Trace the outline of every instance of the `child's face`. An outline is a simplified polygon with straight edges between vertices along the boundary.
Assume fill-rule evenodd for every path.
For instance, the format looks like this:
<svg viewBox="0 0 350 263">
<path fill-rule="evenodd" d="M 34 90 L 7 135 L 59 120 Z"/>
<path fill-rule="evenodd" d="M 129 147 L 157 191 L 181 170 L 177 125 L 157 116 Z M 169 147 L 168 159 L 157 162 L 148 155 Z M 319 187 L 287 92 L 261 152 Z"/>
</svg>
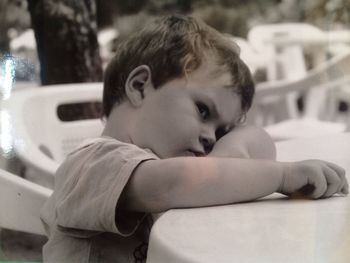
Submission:
<svg viewBox="0 0 350 263">
<path fill-rule="evenodd" d="M 210 63 L 206 63 L 200 67 L 186 78 L 178 78 L 166 83 L 161 87 L 145 97 L 142 105 L 137 113 L 138 117 L 133 131 L 132 138 L 133 143 L 141 147 L 150 149 L 161 158 L 165 158 L 181 156 L 195 156 L 207 154 L 208 152 L 219 137 L 232 128 L 241 116 L 241 107 L 240 96 L 232 91 L 232 87 L 231 75 L 227 72 Z"/>
</svg>

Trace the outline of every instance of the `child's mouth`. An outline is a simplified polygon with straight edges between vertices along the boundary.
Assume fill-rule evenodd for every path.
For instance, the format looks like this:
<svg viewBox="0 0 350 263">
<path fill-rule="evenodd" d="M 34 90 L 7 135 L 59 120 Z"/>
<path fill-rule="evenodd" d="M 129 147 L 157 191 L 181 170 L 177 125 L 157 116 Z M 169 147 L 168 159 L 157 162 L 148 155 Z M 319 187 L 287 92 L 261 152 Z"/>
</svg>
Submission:
<svg viewBox="0 0 350 263">
<path fill-rule="evenodd" d="M 206 154 L 202 152 L 190 150 L 187 152 L 189 152 L 195 156 L 196 157 L 202 157 L 206 156 Z"/>
</svg>

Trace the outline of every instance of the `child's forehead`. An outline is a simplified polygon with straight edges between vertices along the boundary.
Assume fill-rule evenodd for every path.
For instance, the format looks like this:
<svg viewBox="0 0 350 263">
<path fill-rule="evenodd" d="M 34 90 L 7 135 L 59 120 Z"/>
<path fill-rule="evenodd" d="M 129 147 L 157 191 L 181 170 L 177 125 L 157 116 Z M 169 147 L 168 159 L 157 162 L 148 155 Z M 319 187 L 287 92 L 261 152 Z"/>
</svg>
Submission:
<svg viewBox="0 0 350 263">
<path fill-rule="evenodd" d="M 223 77 L 221 76 L 226 74 L 226 75 L 230 76 L 230 80 L 231 78 L 231 76 L 230 71 L 229 71 L 227 66 L 225 65 L 214 65 L 210 70 L 209 68 L 209 73 L 211 77 L 216 78 Z"/>
<path fill-rule="evenodd" d="M 225 86 L 232 87 L 232 77 L 229 70 L 228 70 L 227 66 L 224 65 L 220 65 L 215 62 L 211 61 L 203 61 L 201 65 L 187 77 L 194 83 L 211 85 L 213 87 L 217 87 L 217 85 L 221 86 Z"/>
<path fill-rule="evenodd" d="M 201 59 L 201 62 L 199 68 L 200 69 L 212 72 L 213 74 L 218 73 L 222 73 L 226 71 L 227 71 L 227 66 L 224 64 L 219 62 L 220 60 L 217 55 L 213 54 L 214 53 L 207 51 L 209 52 L 205 53 Z"/>
</svg>

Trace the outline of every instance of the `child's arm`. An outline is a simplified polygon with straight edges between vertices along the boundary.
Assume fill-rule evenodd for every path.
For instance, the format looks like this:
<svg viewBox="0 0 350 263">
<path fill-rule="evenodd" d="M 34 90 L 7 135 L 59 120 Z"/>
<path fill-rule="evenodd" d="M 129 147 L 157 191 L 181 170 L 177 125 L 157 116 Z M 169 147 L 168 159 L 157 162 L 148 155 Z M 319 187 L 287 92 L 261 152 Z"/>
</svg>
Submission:
<svg viewBox="0 0 350 263">
<path fill-rule="evenodd" d="M 277 192 L 289 195 L 297 192 L 310 184 L 315 188 L 308 196 L 312 198 L 328 197 L 336 193 L 348 193 L 348 188 L 344 170 L 336 165 L 320 161 L 307 161 L 292 163 L 282 163 L 273 161 L 225 158 L 195 157 L 180 157 L 167 159 L 146 161 L 137 168 L 124 191 L 121 206 L 126 209 L 143 212 L 161 212 L 172 208 L 189 207 L 200 207 L 233 203 L 252 200 Z"/>
<path fill-rule="evenodd" d="M 266 131 L 261 128 L 250 125 L 245 125 L 243 126 L 239 126 L 225 135 L 220 139 L 216 143 L 214 147 L 209 156 L 216 157 L 246 158 L 253 159 L 259 159 L 276 160 L 276 150 L 275 145 L 273 141 Z"/>
</svg>

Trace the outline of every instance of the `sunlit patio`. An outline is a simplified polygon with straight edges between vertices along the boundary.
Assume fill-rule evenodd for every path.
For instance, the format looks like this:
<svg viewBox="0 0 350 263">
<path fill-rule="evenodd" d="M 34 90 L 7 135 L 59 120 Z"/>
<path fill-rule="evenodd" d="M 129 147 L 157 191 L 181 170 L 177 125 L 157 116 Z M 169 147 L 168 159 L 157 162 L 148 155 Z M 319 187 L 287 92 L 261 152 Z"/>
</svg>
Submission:
<svg viewBox="0 0 350 263">
<path fill-rule="evenodd" d="M 53 192 L 55 172 L 67 155 L 86 139 L 100 136 L 106 122 L 101 117 L 103 84 L 102 72 L 113 56 L 116 41 L 167 10 L 197 16 L 223 33 L 240 49 L 240 56 L 250 70 L 255 82 L 255 97 L 245 123 L 264 128 L 277 145 L 277 161 L 292 161 L 321 158 L 343 166 L 347 172 L 346 176 L 350 179 L 350 37 L 349 24 L 350 7 L 346 1 L 329 1 L 322 6 L 314 1 L 275 1 L 249 1 L 245 4 L 230 4 L 226 1 L 190 1 L 189 6 L 181 6 L 180 1 L 169 1 L 168 7 L 161 1 L 144 1 L 144 6 L 126 6 L 126 2 L 97 4 L 97 19 L 94 37 L 96 41 L 98 60 L 87 58 L 91 65 L 98 61 L 91 78 L 82 76 L 82 72 L 70 72 L 74 76 L 61 82 L 57 81 L 60 71 L 64 71 L 64 65 L 55 72 L 44 71 L 46 61 L 38 41 L 38 30 L 31 25 L 28 1 L 21 1 L 16 5 L 9 1 L 0 1 L 0 19 L 3 23 L 1 31 L 6 33 L 7 43 L 0 47 L 0 261 L 42 261 L 41 248 L 46 241 L 45 230 L 39 217 L 41 207 Z M 348 232 L 350 225 L 341 218 L 349 217 L 350 206 L 349 197 L 342 200 L 322 200 L 311 205 L 306 201 L 296 200 L 288 204 L 288 208 L 281 204 L 281 197 L 275 194 L 262 201 L 232 206 L 187 210 L 171 210 L 156 224 L 151 236 L 148 262 L 232 262 L 231 256 L 236 255 L 239 262 L 269 262 L 297 262 L 290 259 L 294 253 L 299 262 L 347 262 L 350 255 L 346 250 L 350 248 L 349 238 L 341 238 L 339 232 Z M 203 240 L 209 234 L 218 242 L 221 234 L 224 245 L 217 252 L 207 253 L 214 244 Z M 278 246 L 280 236 L 286 243 L 272 260 L 268 249 Z M 266 223 L 260 239 L 256 239 L 252 230 L 258 222 Z M 268 223 L 269 219 L 277 223 L 277 228 L 284 229 L 282 238 Z M 225 235 L 225 228 L 240 236 L 238 240 Z M 215 208 L 222 214 L 217 222 L 213 218 Z M 319 229 L 326 228 L 327 222 L 334 225 L 335 231 Z M 200 222 L 211 226 L 209 230 L 202 230 Z M 296 250 L 301 247 L 300 251 L 291 251 L 289 256 L 282 254 L 291 248 Z M 255 221 L 254 210 L 261 216 L 261 221 Z M 286 209 L 285 216 L 275 212 L 279 209 Z M 184 220 L 185 229 L 175 222 Z M 231 219 L 240 220 L 237 224 L 230 225 Z M 224 18 L 230 17 L 225 23 L 219 18 L 220 14 Z M 251 239 L 241 240 L 244 235 L 251 235 Z M 321 242 L 328 237 L 333 243 Z M 193 227 L 193 236 L 186 231 Z M 321 257 L 314 252 L 323 250 Z M 227 249 L 230 242 L 235 249 Z M 271 214 L 267 221 L 266 210 Z M 179 233 L 179 239 L 171 238 Z M 183 219 L 190 214 L 191 220 Z M 254 250 L 257 256 L 249 255 Z"/>
</svg>

